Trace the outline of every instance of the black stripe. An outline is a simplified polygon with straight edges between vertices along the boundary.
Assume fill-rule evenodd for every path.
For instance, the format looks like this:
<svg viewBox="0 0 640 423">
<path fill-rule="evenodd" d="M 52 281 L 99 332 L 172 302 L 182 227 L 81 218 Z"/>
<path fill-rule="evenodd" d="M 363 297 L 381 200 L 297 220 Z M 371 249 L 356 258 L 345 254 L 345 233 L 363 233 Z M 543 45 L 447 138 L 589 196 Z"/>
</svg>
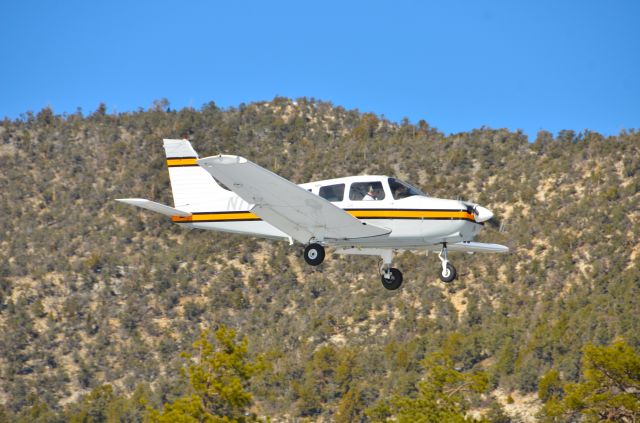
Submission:
<svg viewBox="0 0 640 423">
<path fill-rule="evenodd" d="M 245 213 L 243 214 L 253 213 L 249 211 L 216 211 L 214 212 L 193 212 L 192 215 L 196 215 L 213 214 L 232 214 L 230 213 L 236 214 Z"/>
<path fill-rule="evenodd" d="M 199 166 L 198 164 L 168 164 L 168 167 L 194 167 Z"/>
<path fill-rule="evenodd" d="M 166 157 L 167 160 L 182 159 L 198 159 L 198 157 L 194 156 L 185 156 L 183 157 Z"/>
<path fill-rule="evenodd" d="M 382 211 L 399 212 L 403 211 L 416 212 L 464 212 L 469 213 L 467 209 L 408 209 L 386 208 L 345 208 L 344 211 Z"/>
<path fill-rule="evenodd" d="M 472 222 L 477 223 L 475 220 L 467 218 L 455 217 L 408 217 L 386 216 L 361 216 L 363 217 L 353 216 L 361 220 L 374 220 L 378 219 L 395 220 L 464 220 Z"/>
<path fill-rule="evenodd" d="M 252 218 L 250 219 L 230 219 L 208 220 L 210 219 L 205 220 L 183 221 L 174 221 L 174 223 L 215 223 L 236 222 L 241 222 L 254 221 L 254 222 L 258 221 L 262 221 L 262 219 L 258 218 Z"/>
<path fill-rule="evenodd" d="M 363 217 L 353 216 L 361 220 L 366 219 L 392 219 L 415 220 L 419 219 L 428 220 L 467 220 L 476 223 L 473 219 L 461 217 L 444 217 L 402 216 L 361 216 Z M 249 214 L 254 212 L 248 211 L 218 211 L 214 212 L 193 212 L 192 215 L 205 215 L 212 214 L 210 215 L 231 214 Z M 374 211 L 426 211 L 428 210 L 398 209 L 376 209 Z M 254 217 L 249 219 L 237 219 L 229 220 L 227 221 L 256 220 Z M 370 209 L 363 210 L 357 209 L 361 211 L 373 211 L 374 209 Z M 456 210 L 446 210 L 452 212 Z M 200 222 L 204 222 L 206 220 L 200 220 Z M 211 220 L 214 221 L 222 221 L 220 220 Z M 438 211 L 438 210 L 429 210 L 432 211 Z M 349 209 L 351 211 L 355 209 Z M 439 210 L 444 212 L 445 210 Z M 460 213 L 460 210 L 456 211 Z M 346 211 L 347 209 L 342 209 Z"/>
<path fill-rule="evenodd" d="M 461 218 L 437 217 L 423 217 L 425 218 L 417 217 L 366 217 L 362 218 L 356 218 L 362 220 L 379 220 L 383 219 L 390 220 L 465 220 L 474 224 L 484 226 L 484 223 L 478 222 L 474 220 Z M 196 220 L 174 221 L 174 223 L 209 223 L 232 222 L 258 222 L 263 220 L 259 218 L 254 218 L 252 219 L 214 219 Z"/>
<path fill-rule="evenodd" d="M 396 209 L 391 208 L 387 209 L 341 209 L 347 211 L 363 211 L 361 212 L 378 211 L 401 212 L 403 211 L 414 212 L 466 212 L 466 210 L 425 209 Z M 191 213 L 194 215 L 211 214 L 241 213 L 253 213 L 250 211 L 238 211 L 229 210 L 225 211 L 215 211 L 195 212 Z"/>
</svg>

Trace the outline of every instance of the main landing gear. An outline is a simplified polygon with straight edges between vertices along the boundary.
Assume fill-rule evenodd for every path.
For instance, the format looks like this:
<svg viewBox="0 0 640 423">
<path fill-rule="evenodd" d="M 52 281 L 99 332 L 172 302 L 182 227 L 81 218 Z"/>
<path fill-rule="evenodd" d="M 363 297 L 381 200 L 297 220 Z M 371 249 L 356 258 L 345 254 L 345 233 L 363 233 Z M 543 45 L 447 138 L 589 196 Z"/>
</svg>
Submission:
<svg viewBox="0 0 640 423">
<path fill-rule="evenodd" d="M 381 256 L 383 263 L 380 270 L 381 278 L 381 282 L 385 289 L 390 290 L 397 290 L 402 284 L 403 280 L 403 276 L 401 271 L 395 268 L 391 268 L 392 256 L 392 250 L 387 250 Z"/>
<path fill-rule="evenodd" d="M 439 275 L 442 282 L 449 283 L 453 281 L 457 277 L 457 273 L 455 267 L 448 261 L 447 248 L 447 244 L 443 243 L 442 249 L 438 256 L 442 263 L 442 268 Z"/>
<path fill-rule="evenodd" d="M 307 264 L 314 266 L 320 265 L 323 261 L 325 257 L 325 252 L 324 247 L 316 243 L 312 243 L 307 246 L 304 251 L 304 258 Z"/>
<path fill-rule="evenodd" d="M 401 285 L 403 280 L 403 276 L 401 271 L 395 268 L 388 268 L 382 271 L 381 276 L 381 281 L 383 286 L 388 290 L 394 290 L 398 289 Z"/>
</svg>

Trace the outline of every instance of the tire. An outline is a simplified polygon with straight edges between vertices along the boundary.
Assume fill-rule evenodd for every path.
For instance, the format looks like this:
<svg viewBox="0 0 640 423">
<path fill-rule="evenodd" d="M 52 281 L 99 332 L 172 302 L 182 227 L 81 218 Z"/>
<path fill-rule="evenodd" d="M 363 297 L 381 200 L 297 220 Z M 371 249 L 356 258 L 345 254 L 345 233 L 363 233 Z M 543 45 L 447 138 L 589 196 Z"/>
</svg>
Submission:
<svg viewBox="0 0 640 423">
<path fill-rule="evenodd" d="M 324 247 L 316 243 L 307 246 L 304 251 L 304 258 L 307 264 L 312 266 L 316 266 L 320 265 L 323 261 L 325 257 L 325 252 Z"/>
<path fill-rule="evenodd" d="M 457 273 L 455 268 L 451 263 L 447 263 L 446 267 L 447 269 L 446 273 L 442 271 L 442 268 L 440 271 L 440 277 L 441 281 L 445 283 L 449 283 L 453 281 L 457 277 Z"/>
<path fill-rule="evenodd" d="M 402 285 L 403 279 L 402 273 L 396 268 L 389 269 L 391 274 L 389 279 L 385 278 L 384 273 L 381 277 L 382 285 L 388 290 L 396 290 Z"/>
</svg>

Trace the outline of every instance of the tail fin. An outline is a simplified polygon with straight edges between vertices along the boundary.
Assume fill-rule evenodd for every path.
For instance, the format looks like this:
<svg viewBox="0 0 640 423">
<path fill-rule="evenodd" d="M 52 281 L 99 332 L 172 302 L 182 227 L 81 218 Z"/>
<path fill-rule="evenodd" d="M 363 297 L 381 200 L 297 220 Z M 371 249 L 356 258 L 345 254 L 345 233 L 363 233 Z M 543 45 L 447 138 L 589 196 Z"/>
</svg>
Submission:
<svg viewBox="0 0 640 423">
<path fill-rule="evenodd" d="M 225 198 L 233 194 L 219 186 L 211 175 L 196 163 L 198 155 L 188 140 L 163 139 L 175 208 L 191 212 L 210 211 L 220 208 L 220 197 Z"/>
</svg>

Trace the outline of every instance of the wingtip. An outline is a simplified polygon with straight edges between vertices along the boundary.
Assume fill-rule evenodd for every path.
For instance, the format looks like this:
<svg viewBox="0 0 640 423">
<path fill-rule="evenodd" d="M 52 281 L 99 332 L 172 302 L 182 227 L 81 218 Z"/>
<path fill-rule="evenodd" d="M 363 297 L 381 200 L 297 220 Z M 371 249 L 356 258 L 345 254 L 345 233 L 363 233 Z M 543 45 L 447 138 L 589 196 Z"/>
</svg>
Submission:
<svg viewBox="0 0 640 423">
<path fill-rule="evenodd" d="M 496 246 L 500 247 L 501 251 L 498 252 L 500 253 L 505 253 L 505 254 L 510 252 L 510 248 L 506 246 L 497 244 L 499 245 Z"/>
<path fill-rule="evenodd" d="M 140 198 L 118 198 L 113 200 L 127 204 L 131 204 L 145 202 L 150 200 L 148 200 Z"/>
<path fill-rule="evenodd" d="M 218 165 L 241 164 L 249 161 L 243 157 L 235 155 L 225 155 L 219 154 L 221 155 L 212 156 L 204 158 L 197 160 L 197 163 L 202 166 L 211 165 Z"/>
</svg>

